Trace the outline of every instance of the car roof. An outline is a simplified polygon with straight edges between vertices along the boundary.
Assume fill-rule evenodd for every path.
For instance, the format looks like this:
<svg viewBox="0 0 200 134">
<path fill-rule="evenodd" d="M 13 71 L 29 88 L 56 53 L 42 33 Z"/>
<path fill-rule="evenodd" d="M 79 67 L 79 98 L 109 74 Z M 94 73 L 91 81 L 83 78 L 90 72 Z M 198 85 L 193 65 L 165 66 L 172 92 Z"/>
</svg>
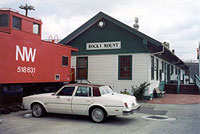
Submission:
<svg viewBox="0 0 200 134">
<path fill-rule="evenodd" d="M 94 87 L 98 87 L 105 86 L 105 85 L 91 84 L 83 83 L 77 83 L 73 84 L 67 84 L 64 86 L 85 86 Z"/>
</svg>

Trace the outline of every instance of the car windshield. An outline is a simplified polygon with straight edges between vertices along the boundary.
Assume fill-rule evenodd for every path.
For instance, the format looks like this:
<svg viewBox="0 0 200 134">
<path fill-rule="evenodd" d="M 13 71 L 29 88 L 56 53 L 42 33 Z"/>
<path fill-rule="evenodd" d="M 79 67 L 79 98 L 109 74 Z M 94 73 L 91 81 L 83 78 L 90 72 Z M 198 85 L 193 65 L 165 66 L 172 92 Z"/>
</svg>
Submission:
<svg viewBox="0 0 200 134">
<path fill-rule="evenodd" d="M 108 93 L 113 93 L 113 90 L 108 86 L 103 86 L 99 87 L 101 95 L 110 94 Z"/>
</svg>

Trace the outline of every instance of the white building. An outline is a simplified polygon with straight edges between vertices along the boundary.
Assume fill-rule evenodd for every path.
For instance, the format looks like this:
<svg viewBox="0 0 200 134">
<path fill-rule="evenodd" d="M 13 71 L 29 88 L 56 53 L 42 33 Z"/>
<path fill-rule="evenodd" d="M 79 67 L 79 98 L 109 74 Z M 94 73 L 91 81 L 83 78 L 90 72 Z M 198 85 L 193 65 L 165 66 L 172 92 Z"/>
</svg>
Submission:
<svg viewBox="0 0 200 134">
<path fill-rule="evenodd" d="M 84 24 L 61 41 L 61 43 L 69 45 L 79 49 L 79 52 L 73 52 L 71 62 L 72 67 L 76 69 L 76 79 L 80 82 L 90 82 L 94 84 L 100 84 L 113 86 L 116 92 L 120 92 L 121 90 L 126 89 L 130 92 L 132 88 L 132 86 L 139 85 L 144 82 L 152 83 L 151 84 L 146 92 L 146 96 L 152 96 L 154 88 L 159 86 L 160 81 L 168 82 L 172 77 L 180 76 L 182 81 L 187 67 L 182 60 L 177 57 L 174 53 L 169 50 L 167 44 L 164 45 L 160 42 L 136 30 L 101 12 L 100 12 Z"/>
</svg>

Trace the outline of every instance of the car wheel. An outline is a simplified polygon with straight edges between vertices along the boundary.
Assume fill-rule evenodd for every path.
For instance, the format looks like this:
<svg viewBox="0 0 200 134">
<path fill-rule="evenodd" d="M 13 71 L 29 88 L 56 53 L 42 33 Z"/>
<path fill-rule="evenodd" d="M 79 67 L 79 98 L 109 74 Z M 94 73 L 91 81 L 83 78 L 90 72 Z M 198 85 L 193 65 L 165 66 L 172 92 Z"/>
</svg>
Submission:
<svg viewBox="0 0 200 134">
<path fill-rule="evenodd" d="M 32 115 L 35 117 L 40 117 L 44 116 L 45 112 L 45 110 L 42 105 L 38 104 L 34 104 L 32 108 Z"/>
<path fill-rule="evenodd" d="M 106 118 L 106 114 L 104 110 L 101 108 L 96 108 L 92 109 L 90 116 L 93 122 L 99 123 L 104 122 Z"/>
</svg>

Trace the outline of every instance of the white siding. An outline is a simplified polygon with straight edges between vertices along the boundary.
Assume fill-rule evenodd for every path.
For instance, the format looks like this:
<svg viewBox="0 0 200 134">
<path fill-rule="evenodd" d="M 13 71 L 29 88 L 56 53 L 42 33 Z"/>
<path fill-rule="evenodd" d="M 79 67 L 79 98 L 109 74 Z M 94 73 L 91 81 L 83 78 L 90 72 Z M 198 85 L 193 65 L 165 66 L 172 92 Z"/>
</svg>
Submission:
<svg viewBox="0 0 200 134">
<path fill-rule="evenodd" d="M 148 54 L 133 54 L 132 57 L 132 80 L 118 80 L 118 56 L 120 55 L 92 55 L 88 56 L 88 81 L 89 81 L 94 84 L 100 84 L 113 86 L 116 92 L 120 92 L 121 90 L 126 89 L 130 92 L 132 88 L 130 88 L 134 85 L 138 85 L 142 83 L 143 82 L 148 81 L 148 61 Z M 72 60 L 73 66 L 77 63 L 75 61 L 77 57 L 73 56 L 72 56 Z M 127 55 L 131 55 L 129 54 L 124 54 Z"/>
<path fill-rule="evenodd" d="M 149 82 L 150 84 L 149 89 L 147 93 L 144 95 L 148 95 L 153 94 L 153 92 L 154 88 L 159 86 L 159 81 L 160 83 L 159 78 L 157 81 L 156 78 L 156 72 L 154 69 L 154 80 L 151 80 L 151 56 L 149 53 L 148 58 L 149 56 L 149 62 L 148 60 L 149 64 L 148 68 L 149 72 Z M 158 59 L 159 63 L 159 68 L 157 69 L 160 69 L 162 65 L 160 65 L 160 59 L 154 56 L 154 66 L 156 66 L 156 59 Z"/>
<path fill-rule="evenodd" d="M 116 92 L 120 92 L 121 90 L 126 89 L 130 92 L 131 92 L 132 86 L 139 86 L 142 82 L 147 82 L 151 84 L 148 89 L 145 93 L 146 97 L 154 93 L 153 92 L 154 88 L 158 87 L 160 82 L 160 78 L 159 77 L 157 81 L 156 78 L 156 71 L 154 71 L 154 80 L 151 80 L 151 54 L 147 53 L 148 54 L 143 54 L 139 53 L 141 54 L 122 54 L 125 55 L 132 55 L 132 80 L 119 80 L 118 77 L 118 59 L 119 55 L 101 55 L 77 56 L 80 57 L 88 57 L 88 81 L 94 84 L 110 85 L 110 86 L 114 87 L 114 88 Z M 156 65 L 156 59 L 158 59 L 159 63 L 159 70 L 162 69 L 162 62 L 163 60 L 155 56 L 154 55 L 154 60 L 155 64 L 153 65 Z M 76 66 L 76 56 L 72 56 L 71 61 L 71 66 L 75 68 Z M 181 73 L 181 77 L 184 72 L 182 69 Z M 80 82 L 88 82 L 83 80 L 81 81 L 77 81 Z M 175 64 L 174 66 L 174 75 L 175 73 Z M 169 64 L 168 62 L 164 61 L 165 62 Z M 164 79 L 165 78 L 161 79 L 164 80 Z"/>
<path fill-rule="evenodd" d="M 148 73 L 149 75 L 149 69 L 148 71 L 149 65 L 150 65 L 148 61 L 149 61 L 149 55 L 147 54 L 134 54 L 133 57 L 133 75 L 132 75 L 134 83 L 136 83 L 136 85 L 140 84 L 144 82 L 149 82 L 149 77 Z"/>
<path fill-rule="evenodd" d="M 147 95 L 152 94 L 155 87 L 159 87 L 160 81 L 160 77 L 157 81 L 156 78 L 156 71 L 154 71 L 154 80 L 151 80 L 151 56 L 149 53 L 149 62 L 148 60 L 149 64 L 149 69 L 148 67 L 149 73 L 149 78 L 151 85 L 149 87 L 148 93 L 146 93 Z M 174 65 L 157 57 L 153 55 L 154 59 L 154 66 L 156 66 L 156 59 L 160 60 L 159 61 L 159 70 L 162 69 L 162 61 L 163 61 L 168 64 L 170 64 L 170 76 L 171 74 L 171 66 L 173 65 L 173 75 L 175 75 L 175 68 L 177 67 L 177 69 L 180 69 L 179 67 Z M 182 81 L 183 79 L 183 74 L 185 74 L 185 71 L 181 69 L 181 70 L 180 77 Z M 167 68 L 165 66 L 165 72 Z M 165 78 L 161 79 L 164 80 L 164 79 Z"/>
<path fill-rule="evenodd" d="M 101 84 L 105 84 L 112 85 L 113 82 L 118 80 L 118 56 L 114 55 L 103 55 L 99 56 L 88 56 L 88 80 L 92 82 L 93 83 Z"/>
</svg>

